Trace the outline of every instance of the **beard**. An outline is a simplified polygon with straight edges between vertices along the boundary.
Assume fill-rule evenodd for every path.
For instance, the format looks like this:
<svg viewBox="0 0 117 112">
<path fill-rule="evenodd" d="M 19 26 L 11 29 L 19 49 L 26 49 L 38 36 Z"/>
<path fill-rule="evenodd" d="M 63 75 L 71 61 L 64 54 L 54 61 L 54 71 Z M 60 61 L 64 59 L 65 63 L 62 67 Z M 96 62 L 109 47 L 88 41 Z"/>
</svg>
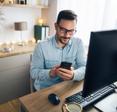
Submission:
<svg viewBox="0 0 117 112">
<path fill-rule="evenodd" d="M 69 41 L 71 37 L 64 37 L 62 36 L 58 38 L 58 41 L 62 44 L 66 45 Z"/>
</svg>

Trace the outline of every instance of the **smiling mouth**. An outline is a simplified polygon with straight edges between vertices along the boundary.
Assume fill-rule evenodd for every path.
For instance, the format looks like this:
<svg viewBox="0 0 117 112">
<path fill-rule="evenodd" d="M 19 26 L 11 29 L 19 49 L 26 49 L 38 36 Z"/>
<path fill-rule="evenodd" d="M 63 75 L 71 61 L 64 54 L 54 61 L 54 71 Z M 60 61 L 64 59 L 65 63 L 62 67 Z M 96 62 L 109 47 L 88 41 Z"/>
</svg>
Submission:
<svg viewBox="0 0 117 112">
<path fill-rule="evenodd" d="M 70 39 L 68 38 L 63 38 L 64 41 L 65 39 L 65 41 Z"/>
<path fill-rule="evenodd" d="M 63 37 L 63 39 L 66 39 L 67 40 L 71 38 Z"/>
</svg>

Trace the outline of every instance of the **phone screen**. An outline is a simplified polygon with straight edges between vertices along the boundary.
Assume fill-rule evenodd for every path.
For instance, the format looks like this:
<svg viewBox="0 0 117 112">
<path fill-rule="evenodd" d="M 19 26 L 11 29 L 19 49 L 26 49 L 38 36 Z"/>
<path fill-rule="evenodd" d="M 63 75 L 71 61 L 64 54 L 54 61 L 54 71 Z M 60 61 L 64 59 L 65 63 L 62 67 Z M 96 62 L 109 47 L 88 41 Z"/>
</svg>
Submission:
<svg viewBox="0 0 117 112">
<path fill-rule="evenodd" d="M 66 61 L 62 62 L 61 63 L 60 67 L 62 68 L 69 69 L 70 71 L 72 63 L 68 62 L 64 62 Z"/>
</svg>

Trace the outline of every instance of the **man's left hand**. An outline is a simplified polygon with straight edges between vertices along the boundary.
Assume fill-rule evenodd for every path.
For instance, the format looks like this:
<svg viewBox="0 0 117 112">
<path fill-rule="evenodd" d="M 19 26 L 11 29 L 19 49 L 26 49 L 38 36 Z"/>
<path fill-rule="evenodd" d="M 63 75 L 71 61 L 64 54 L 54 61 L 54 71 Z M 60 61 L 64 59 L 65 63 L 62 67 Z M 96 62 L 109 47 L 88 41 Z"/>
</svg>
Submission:
<svg viewBox="0 0 117 112">
<path fill-rule="evenodd" d="M 70 70 L 62 68 L 58 68 L 57 72 L 58 76 L 59 76 L 64 80 L 72 80 L 74 76 L 73 68 L 70 69 Z"/>
</svg>

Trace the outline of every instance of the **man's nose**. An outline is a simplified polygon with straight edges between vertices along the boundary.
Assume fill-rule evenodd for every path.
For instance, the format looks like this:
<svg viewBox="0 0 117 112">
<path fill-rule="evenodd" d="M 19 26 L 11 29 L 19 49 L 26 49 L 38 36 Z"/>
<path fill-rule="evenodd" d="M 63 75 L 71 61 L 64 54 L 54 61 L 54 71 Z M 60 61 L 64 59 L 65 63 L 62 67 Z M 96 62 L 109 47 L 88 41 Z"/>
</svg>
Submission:
<svg viewBox="0 0 117 112">
<path fill-rule="evenodd" d="M 70 36 L 69 32 L 65 32 L 64 35 L 65 37 L 69 37 Z"/>
</svg>

